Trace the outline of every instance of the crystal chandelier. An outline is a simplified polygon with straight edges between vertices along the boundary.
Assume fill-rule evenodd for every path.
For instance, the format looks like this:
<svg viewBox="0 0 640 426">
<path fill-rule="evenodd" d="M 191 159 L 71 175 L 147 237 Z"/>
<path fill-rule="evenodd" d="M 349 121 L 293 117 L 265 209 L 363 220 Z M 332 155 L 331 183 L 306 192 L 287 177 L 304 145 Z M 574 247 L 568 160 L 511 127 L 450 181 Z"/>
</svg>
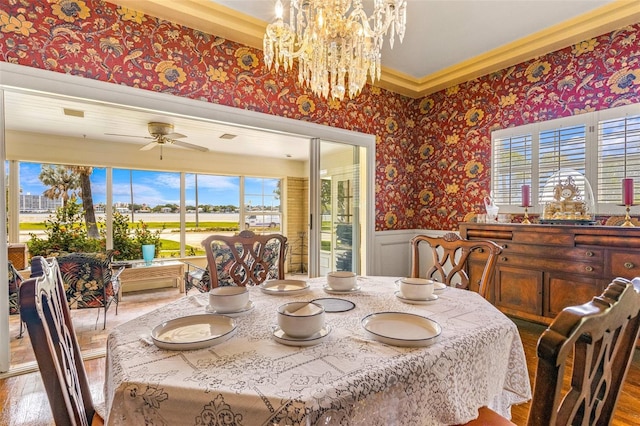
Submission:
<svg viewBox="0 0 640 426">
<path fill-rule="evenodd" d="M 383 36 L 390 30 L 390 45 L 392 49 L 396 32 L 402 43 L 406 24 L 406 0 L 373 0 L 374 8 L 372 16 L 368 17 L 363 9 L 362 0 L 290 0 L 289 24 L 283 23 L 283 6 L 281 0 L 276 0 L 276 20 L 267 26 L 264 38 L 264 61 L 270 69 L 275 62 L 276 72 L 282 64 L 285 71 L 292 67 L 293 58 L 297 58 L 299 63 L 298 80 L 300 84 L 308 86 L 316 95 L 328 98 L 343 99 L 346 92 L 351 99 L 358 95 L 366 83 L 368 73 L 373 82 L 380 78 L 381 68 L 381 51 L 383 43 Z"/>
</svg>

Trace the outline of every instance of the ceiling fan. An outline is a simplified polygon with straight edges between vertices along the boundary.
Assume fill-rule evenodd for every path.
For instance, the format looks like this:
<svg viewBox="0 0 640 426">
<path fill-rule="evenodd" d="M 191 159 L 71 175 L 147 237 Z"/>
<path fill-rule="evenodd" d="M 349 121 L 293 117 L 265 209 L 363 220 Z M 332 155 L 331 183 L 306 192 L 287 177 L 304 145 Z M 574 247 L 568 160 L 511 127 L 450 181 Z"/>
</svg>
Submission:
<svg viewBox="0 0 640 426">
<path fill-rule="evenodd" d="M 149 150 L 159 145 L 161 149 L 160 159 L 162 159 L 162 147 L 165 145 L 174 145 L 189 149 L 197 150 L 203 152 L 209 152 L 208 148 L 178 140 L 188 136 L 174 132 L 174 125 L 169 123 L 155 122 L 150 122 L 148 125 L 148 129 L 150 136 L 135 136 L 119 134 L 105 133 L 105 135 L 120 136 L 143 138 L 153 140 L 139 149 L 143 151 Z"/>
</svg>

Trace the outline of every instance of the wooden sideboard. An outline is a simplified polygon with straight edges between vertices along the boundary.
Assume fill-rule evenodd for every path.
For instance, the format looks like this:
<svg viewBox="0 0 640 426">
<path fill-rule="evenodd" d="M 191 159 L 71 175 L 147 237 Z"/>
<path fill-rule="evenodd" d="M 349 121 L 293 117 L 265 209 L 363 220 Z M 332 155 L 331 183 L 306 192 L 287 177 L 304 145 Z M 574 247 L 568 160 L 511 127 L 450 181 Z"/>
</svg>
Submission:
<svg viewBox="0 0 640 426">
<path fill-rule="evenodd" d="M 591 226 L 460 223 L 460 234 L 464 239 L 489 239 L 500 245 L 503 249 L 498 259 L 494 279 L 488 296 L 494 305 L 507 314 L 526 319 L 547 324 L 565 307 L 584 303 L 601 294 L 614 277 L 622 277 L 630 279 L 640 275 L 640 227 L 634 228 L 602 226 Z M 487 255 L 483 253 L 473 253 L 468 264 L 468 271 L 472 282 L 479 280 L 481 272 L 481 258 Z"/>
</svg>

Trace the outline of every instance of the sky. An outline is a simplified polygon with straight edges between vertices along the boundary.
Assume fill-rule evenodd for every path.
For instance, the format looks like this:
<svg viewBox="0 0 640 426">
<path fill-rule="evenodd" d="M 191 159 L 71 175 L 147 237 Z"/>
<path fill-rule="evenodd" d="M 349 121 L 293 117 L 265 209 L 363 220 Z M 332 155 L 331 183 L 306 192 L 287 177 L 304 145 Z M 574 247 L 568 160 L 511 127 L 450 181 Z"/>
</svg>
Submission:
<svg viewBox="0 0 640 426">
<path fill-rule="evenodd" d="M 130 177 L 132 177 L 134 198 L 134 204 L 146 204 L 151 207 L 159 205 L 180 203 L 180 174 L 175 172 L 161 172 L 121 169 L 113 168 L 113 201 L 127 204 L 131 202 L 130 193 Z M 236 176 L 205 175 L 200 174 L 197 179 L 199 204 L 224 205 L 230 205 L 239 206 L 240 178 Z M 245 181 L 245 200 L 252 205 L 279 205 L 279 201 L 274 198 L 274 190 L 277 186 L 278 179 L 270 179 L 247 177 Z M 42 164 L 20 162 L 20 187 L 23 194 L 41 195 L 47 188 L 39 179 Z M 94 204 L 105 203 L 106 199 L 106 168 L 94 168 L 91 178 L 92 193 Z M 186 205 L 195 205 L 195 174 L 187 174 L 185 178 L 186 190 Z"/>
</svg>

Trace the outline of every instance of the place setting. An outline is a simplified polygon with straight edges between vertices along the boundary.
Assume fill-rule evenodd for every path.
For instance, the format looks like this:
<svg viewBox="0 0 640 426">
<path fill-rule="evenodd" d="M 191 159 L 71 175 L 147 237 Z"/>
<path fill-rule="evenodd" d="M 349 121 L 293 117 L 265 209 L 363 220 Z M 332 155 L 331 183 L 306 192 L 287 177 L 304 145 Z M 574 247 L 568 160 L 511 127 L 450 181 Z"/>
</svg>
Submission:
<svg viewBox="0 0 640 426">
<path fill-rule="evenodd" d="M 271 326 L 272 336 L 275 341 L 284 345 L 304 347 L 316 345 L 325 341 L 331 332 L 331 328 L 326 324 L 325 315 L 325 308 L 319 303 L 313 302 L 290 302 L 279 306 L 277 310 L 277 325 Z"/>
<path fill-rule="evenodd" d="M 440 291 L 447 287 L 442 284 L 429 279 L 419 278 L 401 278 L 395 282 L 399 289 L 393 294 L 403 303 L 418 305 L 427 304 L 431 303 L 439 299 L 438 295 L 434 293 L 436 285 L 437 283 Z"/>
<path fill-rule="evenodd" d="M 349 271 L 334 271 L 327 273 L 326 277 L 327 283 L 323 286 L 323 290 L 328 294 L 341 295 L 345 295 L 359 292 L 361 288 L 357 280 L 357 274 Z"/>
<path fill-rule="evenodd" d="M 271 295 L 282 296 L 293 296 L 305 293 L 310 289 L 310 284 L 304 280 L 288 279 L 277 279 L 275 280 L 269 280 L 264 282 L 258 286 L 263 293 Z"/>
<path fill-rule="evenodd" d="M 209 291 L 209 304 L 205 308 L 205 312 L 212 314 L 222 314 L 231 317 L 237 317 L 248 313 L 254 309 L 254 304 L 250 299 L 250 293 L 248 287 L 238 286 L 224 286 L 214 288 Z"/>
</svg>

